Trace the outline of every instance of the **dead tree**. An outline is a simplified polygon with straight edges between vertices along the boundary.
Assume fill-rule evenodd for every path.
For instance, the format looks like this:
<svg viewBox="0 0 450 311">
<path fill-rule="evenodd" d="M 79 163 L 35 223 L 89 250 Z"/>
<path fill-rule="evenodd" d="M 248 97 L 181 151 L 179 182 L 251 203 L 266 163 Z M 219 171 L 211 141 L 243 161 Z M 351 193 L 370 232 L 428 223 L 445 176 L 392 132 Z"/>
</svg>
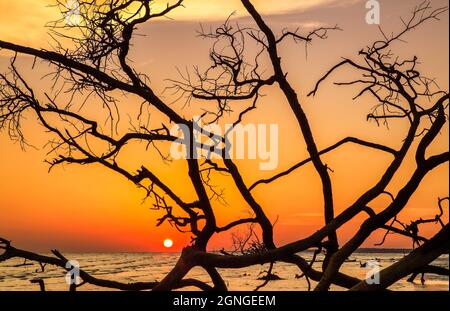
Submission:
<svg viewBox="0 0 450 311">
<path fill-rule="evenodd" d="M 214 42 L 210 52 L 211 65 L 209 69 L 181 75 L 170 87 L 178 96 L 178 100 L 212 102 L 202 117 L 204 123 L 211 125 L 233 110 L 237 102 L 250 104 L 236 115 L 235 125 L 241 123 L 252 110 L 257 109 L 262 90 L 269 86 L 279 88 L 297 121 L 298 137 L 305 142 L 309 158 L 298 162 L 287 170 L 249 185 L 233 160 L 226 158 L 224 149 L 212 151 L 222 160 L 202 159 L 187 159 L 188 175 L 196 196 L 195 200 L 187 201 L 172 190 L 169 184 L 143 165 L 136 171 L 130 171 L 119 161 L 119 156 L 130 142 L 139 142 L 164 154 L 163 149 L 178 138 L 170 134 L 169 127 L 174 123 L 186 126 L 193 136 L 197 124 L 186 118 L 152 89 L 145 74 L 133 67 L 129 57 L 133 39 L 139 26 L 166 15 L 184 4 L 180 0 L 157 12 L 152 5 L 155 0 L 107 0 L 100 3 L 93 1 L 79 1 L 80 23 L 72 24 L 63 19 L 50 24 L 56 45 L 51 51 L 0 41 L 0 50 L 14 52 L 8 73 L 0 74 L 0 127 L 13 139 L 27 145 L 22 129 L 25 114 L 33 113 L 42 128 L 51 135 L 48 146 L 54 158 L 48 162 L 51 168 L 63 164 L 98 164 L 121 175 L 145 191 L 156 209 L 165 213 L 158 223 L 170 222 L 177 230 L 192 235 L 192 243 L 185 247 L 177 263 L 162 281 L 130 284 L 99 279 L 82 270 L 80 276 L 82 283 L 124 290 L 170 290 L 191 286 L 204 290 L 227 290 L 226 284 L 216 268 L 238 269 L 258 264 L 270 264 L 269 275 L 275 262 L 284 262 L 296 265 L 311 286 L 310 280 L 317 282 L 316 290 L 328 290 L 331 284 L 354 290 L 383 290 L 408 275 L 422 271 L 438 272 L 429 268 L 430 263 L 448 250 L 448 223 L 442 219 L 443 204 L 448 198 L 439 201 L 440 213 L 435 219 L 414 221 L 408 226 L 399 221 L 399 215 L 428 173 L 449 161 L 449 152 L 429 156 L 428 150 L 447 122 L 448 92 L 436 88 L 436 83 L 419 72 L 417 58 L 403 59 L 392 52 L 391 46 L 422 24 L 439 18 L 448 8 L 433 9 L 427 1 L 417 6 L 400 31 L 390 36 L 383 33 L 380 40 L 360 51 L 356 59 L 345 59 L 332 68 L 319 80 L 309 96 L 315 95 L 339 68 L 347 67 L 361 74 L 361 79 L 335 83 L 339 85 L 360 85 L 362 90 L 354 97 L 369 96 L 378 102 L 367 118 L 381 124 L 407 120 L 407 132 L 399 147 L 392 147 L 352 137 L 344 138 L 324 150 L 319 150 L 301 99 L 289 80 L 283 66 L 279 47 L 288 40 L 307 45 L 318 39 L 324 39 L 339 27 L 320 28 L 304 34 L 298 30 L 275 33 L 249 0 L 240 0 L 253 20 L 253 26 L 241 27 L 230 18 L 215 30 L 199 32 L 201 36 Z M 320 178 L 323 197 L 324 226 L 312 235 L 285 245 L 276 245 L 274 241 L 273 224 L 251 192 L 258 187 L 266 186 L 311 163 Z M 329 168 L 321 157 L 351 143 L 389 154 L 392 160 L 379 180 L 341 213 L 335 216 L 333 187 Z M 387 230 L 386 237 L 393 233 L 410 237 L 417 248 L 402 260 L 382 271 L 383 282 L 375 287 L 367 285 L 364 281 L 340 272 L 343 263 L 376 230 Z M 251 217 L 238 219 L 222 227 L 218 225 L 213 199 L 221 196 L 210 183 L 216 172 L 228 175 L 249 207 Z M 53 69 L 54 88 L 39 94 L 16 67 L 21 55 L 27 55 L 48 63 Z M 240 252 L 211 253 L 206 250 L 211 237 L 244 225 L 257 226 L 262 239 L 240 241 Z M 2 239 L 0 261 L 17 258 L 65 268 L 68 260 L 56 250 L 52 256 L 43 256 L 13 247 L 9 241 Z M 130 132 L 119 133 L 118 126 L 122 104 L 115 96 L 118 92 L 139 97 L 142 103 L 139 116 Z M 386 190 L 409 154 L 414 154 L 417 166 L 399 192 L 393 195 Z M 353 237 L 341 246 L 338 241 L 337 230 L 360 214 L 367 214 L 367 218 Z M 105 109 L 109 126 L 103 126 L 80 109 L 93 101 L 100 101 Z M 421 223 L 438 222 L 443 229 L 431 239 L 420 236 L 417 228 Z M 193 267 L 202 267 L 211 278 L 211 284 L 185 277 Z M 392 201 L 380 212 L 376 213 L 370 206 L 375 199 L 388 194 Z M 320 250 L 327 251 L 321 272 L 312 267 Z M 156 126 L 146 121 L 150 111 L 158 111 L 160 125 Z M 297 254 L 306 250 L 316 250 L 313 261 L 309 262 Z M 220 136 L 210 133 L 210 137 L 222 144 L 228 142 L 227 134 Z M 72 95 L 68 103 L 59 96 L 63 91 Z M 249 56 L 248 47 L 254 45 L 258 53 Z M 60 3 L 61 13 L 68 14 L 67 9 Z M 269 68 L 263 68 L 262 59 L 269 62 Z M 69 49 L 62 43 L 71 41 Z"/>
</svg>

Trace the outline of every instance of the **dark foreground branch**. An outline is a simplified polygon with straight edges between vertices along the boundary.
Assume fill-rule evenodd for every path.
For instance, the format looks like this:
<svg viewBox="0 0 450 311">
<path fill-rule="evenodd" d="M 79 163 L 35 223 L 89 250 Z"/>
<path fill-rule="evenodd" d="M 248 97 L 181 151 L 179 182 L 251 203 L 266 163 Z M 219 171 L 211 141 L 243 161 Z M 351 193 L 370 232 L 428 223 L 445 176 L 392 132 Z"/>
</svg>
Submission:
<svg viewBox="0 0 450 311">
<path fill-rule="evenodd" d="M 446 225 L 438 234 L 420 247 L 401 260 L 385 269 L 380 272 L 380 280 L 379 284 L 368 284 L 364 281 L 350 289 L 352 290 L 367 291 L 384 290 L 399 280 L 427 266 L 440 256 L 449 251 L 449 225 Z"/>
<path fill-rule="evenodd" d="M 41 265 L 51 265 L 59 267 L 65 270 L 69 269 L 65 267 L 69 261 L 57 250 L 52 251 L 55 257 L 51 256 L 41 255 L 28 251 L 13 247 L 7 239 L 0 238 L 0 249 L 4 250 L 3 254 L 0 255 L 0 262 L 15 258 L 20 258 L 39 263 Z M 81 269 L 79 271 L 79 277 L 81 278 L 82 282 L 80 286 L 84 284 L 89 284 L 105 288 L 129 291 L 153 290 L 160 282 L 147 282 L 125 283 L 110 280 L 100 279 L 92 275 Z M 200 290 L 209 291 L 213 290 L 213 287 L 201 281 L 194 279 L 183 279 L 172 289 L 177 289 L 187 287 L 198 287 Z M 41 290 L 45 290 L 45 285 L 41 281 L 33 280 L 31 281 L 40 285 Z"/>
</svg>

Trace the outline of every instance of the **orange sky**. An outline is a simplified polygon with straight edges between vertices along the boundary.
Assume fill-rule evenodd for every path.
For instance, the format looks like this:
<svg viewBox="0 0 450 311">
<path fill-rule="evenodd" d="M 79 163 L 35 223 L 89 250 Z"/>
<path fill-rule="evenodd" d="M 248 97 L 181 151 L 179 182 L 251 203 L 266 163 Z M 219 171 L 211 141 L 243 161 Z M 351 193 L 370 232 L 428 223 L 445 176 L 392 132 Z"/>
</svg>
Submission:
<svg viewBox="0 0 450 311">
<path fill-rule="evenodd" d="M 173 250 L 178 251 L 189 241 L 189 236 L 181 235 L 168 225 L 155 229 L 156 218 L 161 215 L 149 209 L 149 202 L 142 204 L 144 194 L 128 181 L 100 166 L 71 166 L 57 167 L 48 175 L 45 148 L 21 150 L 19 145 L 12 143 L 5 133 L 0 133 L 0 235 L 14 241 L 17 246 L 37 250 L 60 249 L 67 252 L 86 251 L 161 251 L 163 240 L 170 236 L 175 242 Z M 366 116 L 373 103 L 367 98 L 352 102 L 355 90 L 326 84 L 316 98 L 306 98 L 306 94 L 324 71 L 344 57 L 356 57 L 357 51 L 378 37 L 378 29 L 364 22 L 364 1 L 302 0 L 268 1 L 253 1 L 266 14 L 269 24 L 278 32 L 285 27 L 292 28 L 339 24 L 345 31 L 331 34 L 328 40 L 315 42 L 308 50 L 306 59 L 304 46 L 288 43 L 282 48 L 283 65 L 300 95 L 320 148 L 324 148 L 349 135 L 398 147 L 405 132 L 406 124 L 400 122 L 388 129 L 366 122 Z M 204 68 L 208 63 L 209 42 L 195 36 L 200 23 L 216 25 L 234 11 L 245 25 L 249 20 L 238 0 L 226 1 L 186 0 L 185 7 L 170 16 L 176 20 L 153 22 L 138 29 L 147 36 L 135 39 L 132 58 L 138 69 L 150 75 L 153 88 L 160 94 L 167 84 L 165 79 L 177 77 L 176 69 L 197 64 Z M 323 226 L 320 180 L 311 166 L 307 166 L 269 186 L 261 186 L 254 193 L 272 220 L 279 219 L 275 228 L 277 242 L 281 244 L 302 238 Z M 375 151 L 349 146 L 324 158 L 334 171 L 332 176 L 338 214 L 379 178 L 390 158 Z M 0 0 L 0 39 L 38 47 L 48 47 L 49 38 L 44 26 L 47 21 L 58 19 L 57 12 L 47 6 L 53 1 L 22 0 L 18 1 Z M 448 90 L 448 16 L 443 16 L 442 21 L 429 23 L 406 38 L 409 42 L 396 46 L 402 56 L 420 56 L 422 73 L 437 79 L 442 89 Z M 280 93 L 268 87 L 259 109 L 247 120 L 262 123 L 280 123 L 280 171 L 308 156 L 290 110 Z M 435 215 L 437 197 L 448 196 L 448 164 L 431 173 L 400 217 L 406 221 L 419 216 L 426 217 Z M 191 198 L 193 190 L 187 186 L 184 163 L 174 163 L 173 168 L 163 164 L 156 155 L 143 152 L 138 146 L 132 146 L 124 156 L 129 169 L 136 169 L 145 163 L 153 169 L 187 201 Z M 382 1 L 382 28 L 395 31 L 400 25 L 399 16 L 407 16 L 417 1 L 406 0 Z M 230 187 L 227 191 L 228 206 L 214 204 L 221 225 L 246 214 L 247 207 Z M 32 59 L 20 58 L 20 68 L 40 93 L 49 86 L 49 81 L 39 79 L 35 72 L 30 70 Z M 248 184 L 263 176 L 270 177 L 275 172 L 257 172 L 258 162 L 237 161 Z M 41 148 L 48 138 L 44 131 L 33 124 L 31 117 L 25 129 L 31 143 Z M 403 174 L 389 186 L 394 193 L 414 168 L 412 160 L 402 167 Z M 448 150 L 448 125 L 433 148 L 434 152 Z M 353 222 L 339 231 L 340 239 L 345 240 L 356 230 L 358 222 Z M 386 245 L 392 247 L 410 246 L 409 240 L 393 236 Z M 213 238 L 211 248 L 219 248 L 230 241 L 229 236 Z M 0 71 L 6 72 L 9 56 L 0 51 Z M 137 99 L 129 98 L 126 102 L 131 111 L 140 104 Z M 380 238 L 378 233 L 363 246 L 370 247 Z M 445 0 L 432 1 L 434 7 L 448 5 Z M 47 70 L 45 65 L 39 65 L 36 72 L 44 74 Z M 345 81 L 345 70 L 335 77 Z M 378 208 L 387 203 L 380 201 L 373 207 Z M 225 185 L 230 185 L 225 179 L 217 181 Z M 126 116 L 121 126 L 127 127 Z M 191 108 L 198 109 L 194 102 Z M 429 235 L 433 228 L 427 228 Z"/>
</svg>

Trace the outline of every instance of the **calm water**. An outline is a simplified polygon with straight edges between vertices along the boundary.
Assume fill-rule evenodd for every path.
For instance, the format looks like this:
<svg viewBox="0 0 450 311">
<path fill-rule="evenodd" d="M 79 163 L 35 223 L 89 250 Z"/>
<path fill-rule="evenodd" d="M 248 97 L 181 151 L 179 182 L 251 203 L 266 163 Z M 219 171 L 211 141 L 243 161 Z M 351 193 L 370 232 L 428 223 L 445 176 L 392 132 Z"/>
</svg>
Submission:
<svg viewBox="0 0 450 311">
<path fill-rule="evenodd" d="M 179 254 L 167 254 L 145 253 L 140 254 L 124 253 L 122 254 L 66 254 L 67 258 L 78 261 L 83 269 L 96 277 L 124 282 L 150 281 L 161 280 L 174 265 Z M 24 262 L 22 260 L 11 260 L 0 264 L 0 291 L 18 290 L 25 291 L 39 290 L 38 285 L 30 283 L 30 280 L 37 277 L 45 279 L 47 290 L 67 290 L 63 270 L 48 266 L 44 273 L 40 272 L 40 267 L 36 264 L 19 267 L 15 266 Z M 261 272 L 266 270 L 268 266 L 255 266 L 239 270 L 224 269 L 220 271 L 228 285 L 230 290 L 253 290 L 263 281 L 257 280 Z M 278 263 L 272 271 L 283 279 L 270 282 L 264 289 L 269 290 L 295 290 L 302 291 L 307 290 L 306 280 L 294 278 L 300 272 L 296 267 L 288 264 Z M 360 262 L 377 259 L 380 263 L 382 268 L 392 264 L 403 257 L 403 254 L 396 253 L 368 254 L 360 253 L 353 256 L 343 267 L 342 272 L 363 279 L 368 270 L 361 267 Z M 416 280 L 414 285 L 403 280 L 394 285 L 389 289 L 407 291 L 449 291 L 449 277 L 438 276 L 427 274 L 425 286 L 420 284 L 420 276 Z M 205 281 L 210 281 L 201 269 L 193 269 L 189 276 Z M 432 264 L 448 268 L 449 262 L 448 255 L 444 255 Z M 89 285 L 84 285 L 78 290 L 99 290 L 100 288 Z M 302 256 L 306 259 L 311 259 L 311 253 L 306 253 Z M 320 267 L 321 262 L 315 264 L 316 268 Z M 333 290 L 341 289 L 333 286 Z"/>
</svg>

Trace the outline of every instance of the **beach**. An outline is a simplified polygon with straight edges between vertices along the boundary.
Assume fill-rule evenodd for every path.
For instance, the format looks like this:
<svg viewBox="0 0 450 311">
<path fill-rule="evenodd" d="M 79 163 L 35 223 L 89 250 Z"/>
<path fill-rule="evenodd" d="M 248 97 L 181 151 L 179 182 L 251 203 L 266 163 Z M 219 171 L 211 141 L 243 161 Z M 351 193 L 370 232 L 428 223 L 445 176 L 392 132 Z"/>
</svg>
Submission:
<svg viewBox="0 0 450 311">
<path fill-rule="evenodd" d="M 160 281 L 174 266 L 179 256 L 177 253 L 97 253 L 95 254 L 64 254 L 68 259 L 78 261 L 81 269 L 99 278 L 126 282 Z M 6 262 L 0 263 L 0 291 L 35 291 L 39 290 L 38 284 L 33 284 L 29 281 L 38 277 L 45 281 L 46 290 L 53 291 L 64 291 L 69 289 L 65 279 L 65 271 L 46 265 L 44 273 L 38 264 L 29 262 L 25 266 L 23 260 L 13 259 Z M 341 272 L 363 279 L 371 269 L 367 265 L 363 267 L 367 262 L 375 260 L 379 263 L 381 269 L 393 264 L 405 255 L 401 252 L 371 252 L 356 252 L 343 266 Z M 258 265 L 243 269 L 221 269 L 220 271 L 229 289 L 236 291 L 251 291 L 264 282 L 261 278 L 268 269 L 268 265 Z M 308 284 L 305 278 L 297 279 L 301 273 L 296 266 L 283 263 L 276 263 L 273 271 L 280 279 L 268 283 L 262 290 L 281 291 L 308 291 Z M 449 277 L 427 274 L 425 284 L 421 285 L 420 274 L 412 284 L 404 279 L 391 286 L 389 290 L 400 291 L 449 291 Z M 209 282 L 207 274 L 200 268 L 195 268 L 186 276 Z M 443 255 L 435 261 L 433 265 L 449 268 L 449 255 Z M 77 290 L 86 291 L 106 290 L 101 288 L 87 284 L 82 286 Z M 313 268 L 320 269 L 324 257 L 320 254 Z M 312 259 L 312 253 L 307 252 L 300 254 L 307 260 Z M 336 286 L 332 286 L 331 290 L 345 290 Z M 186 290 L 196 290 L 193 288 L 186 288 Z"/>
</svg>

